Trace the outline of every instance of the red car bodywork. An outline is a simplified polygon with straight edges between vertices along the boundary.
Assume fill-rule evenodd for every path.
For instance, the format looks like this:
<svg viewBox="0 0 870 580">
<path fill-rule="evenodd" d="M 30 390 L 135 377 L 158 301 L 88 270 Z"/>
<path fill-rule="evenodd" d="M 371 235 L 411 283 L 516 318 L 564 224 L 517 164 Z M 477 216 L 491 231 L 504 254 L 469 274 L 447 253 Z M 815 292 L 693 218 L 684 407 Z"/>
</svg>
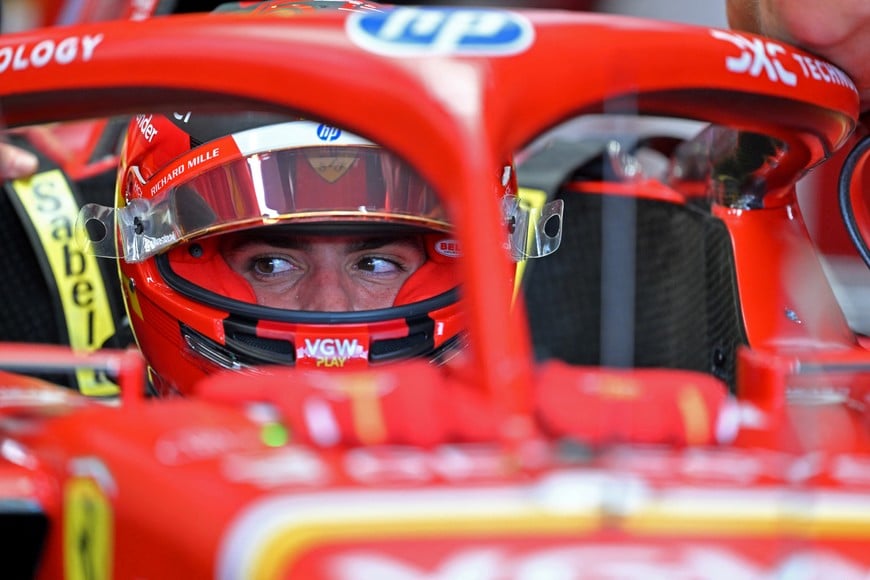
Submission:
<svg viewBox="0 0 870 580">
<path fill-rule="evenodd" d="M 181 16 L 40 30 L 0 37 L 0 109 L 9 127 L 111 116 L 191 104 L 287 109 L 352 130 L 401 154 L 446 198 L 463 252 L 462 275 L 469 348 L 449 371 L 416 361 L 361 373 L 317 373 L 271 368 L 256 376 L 229 374 L 207 379 L 189 399 L 144 399 L 140 360 L 132 353 L 104 353 L 89 359 L 46 347 L 5 345 L 0 354 L 10 370 L 75 362 L 122 375 L 121 405 L 112 407 L 18 375 L 4 375 L 0 394 L 0 490 L 8 518 L 28 516 L 34 554 L 14 553 L 41 578 L 273 578 L 571 578 L 650 577 L 759 578 L 800 570 L 809 576 L 864 577 L 870 567 L 870 429 L 866 407 L 870 370 L 866 341 L 849 328 L 820 265 L 795 199 L 795 182 L 844 144 L 857 126 L 858 98 L 851 82 L 836 69 L 797 49 L 748 35 L 632 19 L 553 11 L 494 12 L 521 31 L 514 43 L 492 43 L 470 54 L 461 45 L 473 10 L 437 12 L 456 26 L 439 46 L 379 42 L 360 17 L 333 11 L 292 18 L 230 15 Z M 616 369 L 536 361 L 522 301 L 513 307 L 512 266 L 498 242 L 503 234 L 492 169 L 566 118 L 603 111 L 677 116 L 772 136 L 787 144 L 788 151 L 768 176 L 763 208 L 712 207 L 730 234 L 747 345 L 739 351 L 733 397 L 722 382 L 706 373 L 675 369 Z M 335 418 L 327 438 L 303 411 L 315 400 Z M 660 199 L 681 199 L 697 193 L 674 190 Z M 85 171 L 73 156 L 67 169 L 72 176 Z M 657 197 L 653 187 L 628 194 Z"/>
</svg>

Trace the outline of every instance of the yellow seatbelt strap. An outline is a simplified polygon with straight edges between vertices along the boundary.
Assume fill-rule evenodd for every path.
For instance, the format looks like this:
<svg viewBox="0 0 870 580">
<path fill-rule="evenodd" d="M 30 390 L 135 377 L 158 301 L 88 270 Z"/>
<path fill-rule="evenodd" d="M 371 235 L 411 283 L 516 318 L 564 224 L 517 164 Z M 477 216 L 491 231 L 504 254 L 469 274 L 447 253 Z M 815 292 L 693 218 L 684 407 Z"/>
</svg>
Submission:
<svg viewBox="0 0 870 580">
<path fill-rule="evenodd" d="M 75 241 L 75 225 L 80 206 L 65 176 L 59 168 L 35 174 L 31 178 L 12 181 L 7 189 L 15 194 L 12 199 L 22 217 L 27 217 L 25 225 L 33 238 L 35 250 L 50 288 L 54 290 L 63 316 L 61 334 L 67 336 L 71 347 L 77 351 L 88 352 L 98 349 L 109 339 L 115 335 L 116 329 L 106 287 L 97 259 L 92 255 L 83 251 Z M 118 387 L 106 376 L 89 369 L 80 369 L 74 372 L 78 387 L 83 394 L 93 396 L 112 396 L 119 392 Z"/>
<path fill-rule="evenodd" d="M 525 187 L 518 187 L 517 196 L 523 204 L 529 206 L 534 209 L 533 218 L 529 220 L 529 240 L 535 238 L 532 234 L 537 219 L 540 215 L 541 210 L 547 202 L 547 195 L 545 191 L 537 189 Z M 515 300 L 521 288 L 523 275 L 524 276 L 527 259 L 522 259 L 517 264 L 516 275 L 514 280 L 513 299 Z"/>
</svg>

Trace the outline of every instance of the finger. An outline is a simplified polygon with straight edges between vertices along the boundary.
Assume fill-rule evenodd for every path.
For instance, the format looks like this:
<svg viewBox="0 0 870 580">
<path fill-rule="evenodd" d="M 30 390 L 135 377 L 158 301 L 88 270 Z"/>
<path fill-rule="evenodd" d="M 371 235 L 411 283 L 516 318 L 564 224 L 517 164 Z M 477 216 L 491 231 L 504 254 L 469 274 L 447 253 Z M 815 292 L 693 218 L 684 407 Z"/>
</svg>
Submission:
<svg viewBox="0 0 870 580">
<path fill-rule="evenodd" d="M 38 167 L 38 161 L 37 157 L 28 151 L 6 143 L 0 143 L 0 179 L 6 180 L 26 177 L 36 172 Z"/>
<path fill-rule="evenodd" d="M 760 31 L 759 6 L 759 0 L 727 0 L 726 7 L 726 14 L 729 25 L 733 29 L 757 33 Z"/>
</svg>

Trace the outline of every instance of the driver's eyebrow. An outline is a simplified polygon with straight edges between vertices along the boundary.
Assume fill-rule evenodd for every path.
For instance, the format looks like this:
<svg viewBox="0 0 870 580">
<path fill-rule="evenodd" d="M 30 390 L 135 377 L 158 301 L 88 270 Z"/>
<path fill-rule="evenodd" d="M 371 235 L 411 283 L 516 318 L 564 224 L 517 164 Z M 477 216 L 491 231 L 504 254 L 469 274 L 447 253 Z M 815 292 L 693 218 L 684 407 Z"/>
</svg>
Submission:
<svg viewBox="0 0 870 580">
<path fill-rule="evenodd" d="M 380 248 L 392 244 L 396 244 L 412 246 L 416 246 L 418 242 L 417 238 L 412 236 L 408 236 L 394 237 L 374 237 L 361 239 L 349 245 L 350 251 L 362 251 Z"/>
<path fill-rule="evenodd" d="M 284 249 L 297 250 L 308 250 L 316 241 L 306 236 L 295 236 L 259 234 L 246 237 L 235 245 L 236 250 L 252 245 L 261 244 L 266 244 Z M 348 251 L 353 252 L 377 249 L 392 244 L 398 244 L 412 246 L 416 246 L 418 242 L 416 236 L 372 236 L 354 240 L 348 244 Z"/>
<path fill-rule="evenodd" d="M 303 250 L 311 247 L 311 242 L 303 239 L 291 236 L 282 236 L 262 234 L 245 235 L 233 241 L 229 248 L 233 251 L 239 251 L 251 246 L 262 245 L 267 245 L 287 249 Z"/>
</svg>

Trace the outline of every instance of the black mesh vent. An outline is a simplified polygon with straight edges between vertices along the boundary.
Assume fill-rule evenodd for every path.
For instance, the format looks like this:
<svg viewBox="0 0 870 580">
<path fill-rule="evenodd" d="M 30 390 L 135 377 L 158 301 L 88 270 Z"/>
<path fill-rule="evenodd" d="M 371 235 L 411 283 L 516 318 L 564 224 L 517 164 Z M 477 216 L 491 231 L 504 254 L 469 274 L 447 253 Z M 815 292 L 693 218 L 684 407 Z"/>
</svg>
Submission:
<svg viewBox="0 0 870 580">
<path fill-rule="evenodd" d="M 426 355 L 432 352 L 434 348 L 434 321 L 427 316 L 422 318 L 405 320 L 409 327 L 409 335 L 402 338 L 377 340 L 370 345 L 370 360 L 375 363 L 400 358 L 406 358 Z"/>
<path fill-rule="evenodd" d="M 736 345 L 746 342 L 741 321 L 730 241 L 725 225 L 708 214 L 691 208 L 654 200 L 570 193 L 564 196 L 565 204 L 562 245 L 556 253 L 546 258 L 530 261 L 524 285 L 536 354 L 540 359 L 557 358 L 573 364 L 602 365 L 602 261 L 613 257 L 602 256 L 602 206 L 608 203 L 607 214 L 636 225 L 635 248 L 629 248 L 628 255 L 633 256 L 635 281 L 634 290 L 622 304 L 607 310 L 625 313 L 607 322 L 610 336 L 623 334 L 632 342 L 626 350 L 634 354 L 630 366 L 686 369 L 711 373 L 733 386 Z M 608 289 L 608 300 L 618 300 L 624 289 L 618 285 Z M 614 232 L 619 236 L 631 236 L 630 230 Z"/>
<path fill-rule="evenodd" d="M 295 360 L 295 351 L 294 346 L 290 341 L 266 338 L 257 336 L 255 323 L 241 320 L 237 318 L 230 317 L 224 321 L 226 345 L 229 350 L 238 355 L 241 361 L 257 364 L 267 363 L 282 364 L 293 364 Z"/>
<path fill-rule="evenodd" d="M 748 344 L 745 331 L 739 299 L 731 238 L 724 223 L 720 220 L 707 216 L 704 220 L 707 257 L 707 331 L 708 347 L 711 360 L 711 372 L 735 389 L 736 353 L 738 346 Z"/>
</svg>

